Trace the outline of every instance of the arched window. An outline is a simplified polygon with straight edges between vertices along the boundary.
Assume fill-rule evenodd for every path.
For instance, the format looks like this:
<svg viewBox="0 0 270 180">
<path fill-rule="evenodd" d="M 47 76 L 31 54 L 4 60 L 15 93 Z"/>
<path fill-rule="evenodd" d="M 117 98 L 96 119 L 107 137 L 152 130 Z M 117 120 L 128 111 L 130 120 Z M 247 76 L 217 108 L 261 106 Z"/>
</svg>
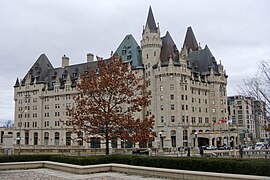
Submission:
<svg viewBox="0 0 270 180">
<path fill-rule="evenodd" d="M 55 132 L 54 138 L 54 142 L 55 146 L 59 146 L 60 134 L 59 132 Z"/>
<path fill-rule="evenodd" d="M 90 147 L 93 148 L 101 148 L 100 138 L 92 137 L 90 139 Z"/>
<path fill-rule="evenodd" d="M 78 132 L 77 135 L 77 142 L 79 146 L 83 146 L 83 133 L 82 132 Z"/>
<path fill-rule="evenodd" d="M 66 132 L 66 146 L 71 146 L 71 132 Z"/>
<path fill-rule="evenodd" d="M 25 134 L 25 145 L 29 145 L 29 131 L 26 131 Z"/>
<path fill-rule="evenodd" d="M 177 131 L 173 130 L 171 132 L 171 139 L 172 147 L 176 147 L 176 132 Z"/>
<path fill-rule="evenodd" d="M 38 133 L 36 131 L 34 134 L 34 145 L 38 145 Z"/>
<path fill-rule="evenodd" d="M 46 147 L 49 143 L 49 134 L 50 133 L 46 132 L 44 134 L 44 144 Z"/>
</svg>

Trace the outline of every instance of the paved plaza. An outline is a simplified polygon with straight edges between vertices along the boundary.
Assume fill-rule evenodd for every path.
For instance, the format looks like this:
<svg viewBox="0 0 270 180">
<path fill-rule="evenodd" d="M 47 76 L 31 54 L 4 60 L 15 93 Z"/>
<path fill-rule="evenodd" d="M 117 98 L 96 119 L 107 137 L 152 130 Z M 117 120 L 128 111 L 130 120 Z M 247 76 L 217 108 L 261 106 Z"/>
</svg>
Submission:
<svg viewBox="0 0 270 180">
<path fill-rule="evenodd" d="M 42 168 L 44 169 L 17 170 L 4 171 L 0 171 L 0 179 L 3 180 L 72 180 L 123 180 L 162 180 L 161 178 L 157 178 L 145 177 L 133 175 L 129 175 L 121 173 L 112 172 L 102 173 L 89 174 L 85 175 L 80 175 L 68 173 L 65 172 L 48 169 Z"/>
</svg>

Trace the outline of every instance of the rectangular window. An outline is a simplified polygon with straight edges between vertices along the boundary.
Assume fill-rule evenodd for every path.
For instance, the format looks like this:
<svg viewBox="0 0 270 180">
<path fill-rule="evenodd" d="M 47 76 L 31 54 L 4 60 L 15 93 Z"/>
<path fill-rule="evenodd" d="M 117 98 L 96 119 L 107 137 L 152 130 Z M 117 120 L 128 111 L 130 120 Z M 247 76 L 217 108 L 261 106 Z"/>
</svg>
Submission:
<svg viewBox="0 0 270 180">
<path fill-rule="evenodd" d="M 163 86 L 160 86 L 160 91 L 163 91 Z"/>
<path fill-rule="evenodd" d="M 163 101 L 164 98 L 163 95 L 160 95 L 160 101 Z"/>
<path fill-rule="evenodd" d="M 174 90 L 174 84 L 170 84 L 170 90 Z"/>
<path fill-rule="evenodd" d="M 209 118 L 207 117 L 205 117 L 205 123 L 209 123 Z"/>
<path fill-rule="evenodd" d="M 164 123 L 164 116 L 161 116 L 161 123 Z"/>
<path fill-rule="evenodd" d="M 175 122 L 175 116 L 171 116 L 171 122 Z"/>
<path fill-rule="evenodd" d="M 164 107 L 163 105 L 160 105 L 161 111 L 163 111 Z"/>
<path fill-rule="evenodd" d="M 55 96 L 55 101 L 59 101 L 60 100 L 60 96 L 58 95 L 59 96 Z"/>
<path fill-rule="evenodd" d="M 174 95 L 172 93 L 170 96 L 171 101 L 172 100 L 174 100 Z"/>
<path fill-rule="evenodd" d="M 66 100 L 68 100 L 72 97 L 69 95 L 70 94 L 66 95 Z"/>
<path fill-rule="evenodd" d="M 171 104 L 171 110 L 172 110 L 176 109 L 174 108 L 174 104 Z"/>
<path fill-rule="evenodd" d="M 196 118 L 194 117 L 192 117 L 192 123 L 195 124 L 196 122 Z"/>
<path fill-rule="evenodd" d="M 202 123 L 202 117 L 199 117 L 199 123 Z"/>
</svg>

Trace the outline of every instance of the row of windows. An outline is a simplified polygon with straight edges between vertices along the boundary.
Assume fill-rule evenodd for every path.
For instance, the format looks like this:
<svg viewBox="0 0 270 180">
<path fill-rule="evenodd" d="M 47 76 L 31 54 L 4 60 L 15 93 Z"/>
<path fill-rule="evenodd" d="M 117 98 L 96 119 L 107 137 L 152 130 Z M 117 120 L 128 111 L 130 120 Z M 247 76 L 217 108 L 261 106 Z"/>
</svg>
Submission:
<svg viewBox="0 0 270 180">
<path fill-rule="evenodd" d="M 20 122 L 18 122 L 18 127 L 22 126 L 21 125 L 21 124 L 25 126 L 23 127 L 28 127 L 29 129 L 30 125 L 30 122 L 24 122 L 23 124 Z M 32 127 L 37 127 L 37 122 L 32 122 Z"/>
<path fill-rule="evenodd" d="M 33 90 L 33 91 L 19 92 L 18 95 L 20 97 L 30 97 L 32 93 L 32 95 L 37 95 L 39 91 L 40 90 Z"/>
<path fill-rule="evenodd" d="M 60 104 L 55 104 L 55 109 L 60 109 L 61 105 L 60 107 Z M 66 108 L 70 108 L 71 107 L 71 103 L 66 103 Z M 43 107 L 46 109 L 50 109 L 50 108 L 49 104 L 47 104 Z"/>
<path fill-rule="evenodd" d="M 69 94 L 68 93 L 65 97 L 65 98 L 62 99 L 66 100 L 70 100 L 71 99 L 71 95 Z M 60 100 L 60 96 L 58 95 L 57 95 L 54 97 L 55 101 L 59 101 Z M 47 95 L 44 99 L 45 102 L 48 102 L 50 99 Z"/>
<path fill-rule="evenodd" d="M 198 117 L 198 123 L 202 123 L 200 124 L 205 123 L 209 123 L 209 117 L 205 117 L 204 121 L 205 119 L 204 123 L 203 120 L 203 118 L 202 117 Z M 182 116 L 182 122 L 187 122 L 188 124 L 189 120 L 189 116 Z M 197 117 L 191 117 L 191 122 L 193 123 L 197 123 L 196 118 Z M 175 116 L 171 116 L 171 122 L 175 122 L 176 120 Z M 161 116 L 160 121 L 161 119 L 161 123 L 164 123 L 165 121 L 164 116 Z"/>
</svg>

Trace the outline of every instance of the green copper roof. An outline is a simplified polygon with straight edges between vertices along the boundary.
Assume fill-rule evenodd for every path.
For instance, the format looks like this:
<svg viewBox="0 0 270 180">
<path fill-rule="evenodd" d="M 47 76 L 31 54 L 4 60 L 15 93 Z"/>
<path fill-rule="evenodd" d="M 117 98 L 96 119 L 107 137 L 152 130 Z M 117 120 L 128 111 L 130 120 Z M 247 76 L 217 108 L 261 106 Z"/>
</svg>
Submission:
<svg viewBox="0 0 270 180">
<path fill-rule="evenodd" d="M 141 51 L 140 47 L 132 35 L 130 34 L 131 35 L 127 35 L 121 43 L 115 52 L 118 56 L 121 56 L 123 62 L 130 62 L 133 69 L 143 68 L 142 62 L 142 58 Z"/>
</svg>

